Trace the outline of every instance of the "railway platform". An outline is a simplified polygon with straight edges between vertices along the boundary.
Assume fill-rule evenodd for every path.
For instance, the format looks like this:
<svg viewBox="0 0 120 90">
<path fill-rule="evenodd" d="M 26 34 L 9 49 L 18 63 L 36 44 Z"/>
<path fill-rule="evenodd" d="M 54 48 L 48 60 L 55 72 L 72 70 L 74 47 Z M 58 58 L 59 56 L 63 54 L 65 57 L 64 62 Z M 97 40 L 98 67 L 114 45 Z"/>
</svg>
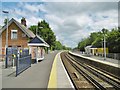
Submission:
<svg viewBox="0 0 120 90">
<path fill-rule="evenodd" d="M 54 58 L 58 52 L 59 51 L 55 51 L 53 52 L 52 52 L 48 54 L 45 55 L 45 59 L 42 61 L 35 64 L 32 64 L 31 67 L 26 70 L 16 77 L 15 78 L 15 74 L 10 72 L 10 70 L 11 68 L 6 69 L 2 69 L 2 87 L 3 89 L 1 90 L 17 90 L 15 89 L 20 90 L 39 90 L 43 89 L 41 88 L 46 89 L 48 85 L 49 77 L 51 71 L 52 65 Z"/>
<path fill-rule="evenodd" d="M 57 54 L 55 58 L 53 63 L 51 72 L 48 85 L 48 88 L 57 88 L 61 89 L 65 88 L 70 90 L 74 90 L 74 86 L 68 74 L 67 73 L 67 72 L 62 62 L 60 55 L 61 52 Z"/>
<path fill-rule="evenodd" d="M 2 70 L 2 72 L 3 76 L 2 74 L 2 87 L 3 89 L 1 90 L 5 90 L 11 88 L 13 89 L 11 90 L 21 89 L 19 90 L 24 90 L 28 89 L 33 90 L 38 90 L 42 88 L 43 89 L 47 89 L 45 88 L 52 89 L 59 89 L 57 88 L 62 89 L 74 90 L 74 86 L 68 74 L 67 73 L 66 69 L 65 69 L 61 59 L 60 54 L 61 52 L 56 51 L 45 55 L 45 59 L 42 61 L 38 63 L 34 64 L 32 64 L 32 66 L 20 74 L 19 76 L 15 77 L 15 74 L 13 73 L 7 72 L 7 73 L 5 72 L 9 70 Z"/>
<path fill-rule="evenodd" d="M 54 52 L 50 53 L 45 56 L 45 60 L 40 62 L 36 64 L 34 64 L 28 69 L 22 73 L 17 77 L 14 77 L 12 74 L 8 76 L 8 75 L 5 74 L 4 70 L 3 70 L 2 81 L 2 87 L 5 88 L 13 88 L 13 90 L 15 90 L 17 88 L 23 88 L 22 90 L 24 90 L 24 88 L 33 88 L 31 89 L 37 90 L 41 88 L 56 89 L 62 89 L 75 90 L 75 87 L 73 83 L 73 79 L 71 82 L 71 78 L 68 74 L 68 70 L 67 72 L 66 69 L 61 59 L 62 59 L 61 55 L 62 51 L 60 52 L 56 51 L 58 52 Z M 89 87 L 91 84 L 88 84 L 88 81 L 84 81 L 86 80 L 82 78 L 84 77 L 82 76 L 76 72 L 81 81 L 80 84 L 81 86 L 82 84 L 84 88 L 83 82 L 86 86 L 86 83 Z M 92 58 L 90 59 L 95 60 L 99 61 L 97 59 L 90 57 L 86 57 L 83 55 L 77 53 L 69 52 L 70 53 L 78 56 L 82 56 L 89 59 Z M 100 63 L 101 61 L 104 62 L 109 63 L 114 66 L 116 66 L 117 63 L 108 62 L 108 61 L 101 60 Z M 112 69 L 114 69 L 113 67 Z M 71 70 L 73 70 L 72 68 Z M 5 90 L 4 88 L 3 90 Z"/>
<path fill-rule="evenodd" d="M 92 60 L 102 63 L 107 64 L 114 67 L 120 68 L 120 60 L 118 60 L 110 58 L 106 58 L 106 60 L 104 60 L 104 57 L 100 57 L 91 55 L 92 56 L 87 56 L 86 54 L 82 54 L 79 52 L 70 52 L 71 54 L 82 57 Z"/>
</svg>

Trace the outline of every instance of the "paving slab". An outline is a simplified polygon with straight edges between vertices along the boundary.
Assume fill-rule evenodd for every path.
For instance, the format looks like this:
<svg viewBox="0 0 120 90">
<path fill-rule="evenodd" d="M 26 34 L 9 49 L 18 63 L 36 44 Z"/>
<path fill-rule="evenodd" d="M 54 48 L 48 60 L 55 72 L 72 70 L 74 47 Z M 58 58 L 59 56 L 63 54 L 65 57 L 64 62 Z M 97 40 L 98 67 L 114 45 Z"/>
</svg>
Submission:
<svg viewBox="0 0 120 90">
<path fill-rule="evenodd" d="M 74 87 L 72 82 L 68 74 L 67 73 L 67 72 L 61 60 L 60 54 L 61 52 L 57 54 L 55 58 L 52 66 L 52 70 L 50 76 L 48 87 L 48 88 L 52 88 L 63 89 L 74 90 Z"/>
<path fill-rule="evenodd" d="M 58 52 L 56 51 L 45 55 L 45 59 L 42 61 L 36 64 L 32 64 L 32 66 L 20 74 L 19 76 L 15 77 L 14 74 L 13 74 L 9 76 L 7 75 L 2 75 L 2 88 L 47 88 L 49 79 L 49 77 L 51 70 L 53 61 L 55 56 Z M 4 70 L 3 73 L 4 74 Z"/>
<path fill-rule="evenodd" d="M 57 62 L 57 88 L 68 88 L 72 90 L 74 87 L 71 80 L 70 79 L 69 75 L 68 75 L 66 70 L 61 59 L 60 54 L 59 52 Z"/>
</svg>

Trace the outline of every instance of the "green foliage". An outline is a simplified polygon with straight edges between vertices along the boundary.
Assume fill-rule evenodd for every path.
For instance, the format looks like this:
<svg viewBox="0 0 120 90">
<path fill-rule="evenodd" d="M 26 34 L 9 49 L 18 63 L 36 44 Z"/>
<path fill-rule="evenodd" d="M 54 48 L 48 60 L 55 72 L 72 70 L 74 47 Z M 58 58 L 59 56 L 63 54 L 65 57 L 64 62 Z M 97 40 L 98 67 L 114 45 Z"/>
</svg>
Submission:
<svg viewBox="0 0 120 90">
<path fill-rule="evenodd" d="M 7 17 L 5 20 L 4 18 L 4 22 L 5 26 L 7 24 L 7 20 L 8 22 L 9 20 Z"/>
<path fill-rule="evenodd" d="M 71 48 L 69 47 L 63 46 L 63 50 L 71 50 Z"/>
<path fill-rule="evenodd" d="M 94 47 L 100 48 L 98 47 L 103 47 L 103 39 L 105 34 L 106 40 L 106 44 L 109 50 L 109 52 L 114 53 L 118 53 L 119 52 L 120 54 L 120 28 L 116 28 L 111 30 L 111 31 L 108 30 L 103 28 L 101 31 L 102 32 L 95 32 L 91 33 L 89 37 L 80 41 L 78 44 L 78 49 L 81 49 L 79 50 L 84 51 L 84 47 L 89 46 L 87 45 L 91 45 Z"/>
<path fill-rule="evenodd" d="M 62 49 L 66 50 L 70 50 L 71 48 L 64 46 L 58 41 L 56 41 L 56 37 L 54 33 L 51 28 L 50 28 L 48 23 L 44 20 L 40 22 L 38 22 L 38 25 L 29 26 L 31 27 L 29 28 L 35 35 L 36 33 L 36 28 L 37 30 L 37 35 L 38 35 L 46 41 L 50 46 L 50 50 L 62 50 Z"/>
<path fill-rule="evenodd" d="M 50 48 L 51 46 L 54 51 L 55 47 L 56 37 L 54 34 L 54 33 L 49 26 L 49 24 L 44 20 L 38 23 L 38 35 L 44 39 L 50 46 Z"/>
<path fill-rule="evenodd" d="M 67 46 L 62 45 L 60 41 L 56 41 L 55 48 L 57 50 L 71 50 L 71 48 L 69 47 L 65 47 Z"/>
<path fill-rule="evenodd" d="M 32 26 L 31 25 L 29 29 L 36 35 L 36 29 L 39 27 L 35 25 Z"/>
<path fill-rule="evenodd" d="M 79 50 L 84 51 L 84 47 L 90 45 L 91 43 L 91 41 L 89 37 L 88 38 L 82 39 L 82 41 L 78 43 L 78 49 L 81 49 Z"/>
<path fill-rule="evenodd" d="M 107 34 L 108 38 L 107 36 L 107 42 L 109 49 L 110 52 L 115 52 L 119 53 L 120 51 L 120 31 L 117 29 L 112 29 L 112 31 Z"/>
<path fill-rule="evenodd" d="M 92 33 L 91 33 L 90 37 L 90 41 L 91 43 L 95 41 L 95 40 L 98 36 L 98 33 L 94 32 Z"/>
<path fill-rule="evenodd" d="M 62 44 L 58 41 L 56 41 L 55 45 L 55 49 L 58 50 L 62 50 L 63 48 Z"/>
<path fill-rule="evenodd" d="M 41 28 L 41 27 L 44 28 L 50 28 L 48 23 L 44 20 L 40 22 L 38 22 L 38 27 Z"/>
<path fill-rule="evenodd" d="M 36 28 L 37 30 L 37 35 L 38 35 L 46 41 L 50 46 L 50 48 L 54 50 L 55 49 L 56 37 L 54 34 L 54 33 L 49 26 L 49 24 L 44 20 L 40 22 L 38 22 L 38 25 L 29 26 L 31 27 L 29 28 L 35 35 L 36 33 Z"/>
<path fill-rule="evenodd" d="M 82 41 L 78 43 L 78 49 L 81 49 L 79 50 L 84 51 L 84 48 L 86 45 L 85 39 L 82 40 Z"/>
<path fill-rule="evenodd" d="M 36 31 L 37 31 L 37 35 L 38 35 L 42 38 L 50 45 L 50 50 L 62 50 L 63 48 L 64 50 L 70 50 L 71 48 L 62 45 L 59 41 L 56 41 L 56 37 L 53 31 L 52 31 L 52 29 L 49 27 L 49 24 L 45 20 L 43 20 L 44 21 L 38 22 L 38 25 L 33 25 L 33 26 L 30 26 L 30 28 L 29 28 L 33 33 L 36 34 Z M 36 30 L 37 29 L 37 30 Z"/>
<path fill-rule="evenodd" d="M 103 33 L 101 32 L 95 32 L 96 36 L 95 36 L 93 41 L 91 43 L 92 46 L 97 47 L 97 48 L 102 47 L 103 41 Z M 92 33 L 91 36 L 93 35 Z"/>
</svg>

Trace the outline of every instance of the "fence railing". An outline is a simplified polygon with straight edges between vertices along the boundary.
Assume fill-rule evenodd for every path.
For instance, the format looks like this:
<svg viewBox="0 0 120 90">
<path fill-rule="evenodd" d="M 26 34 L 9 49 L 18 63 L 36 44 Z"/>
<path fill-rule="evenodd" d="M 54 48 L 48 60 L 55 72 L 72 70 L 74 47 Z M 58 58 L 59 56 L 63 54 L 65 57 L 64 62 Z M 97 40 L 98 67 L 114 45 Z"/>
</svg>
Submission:
<svg viewBox="0 0 120 90">
<path fill-rule="evenodd" d="M 18 57 L 16 64 L 16 77 L 18 75 L 25 70 L 30 67 L 31 67 L 31 55 L 27 55 L 29 56 L 22 57 Z"/>
<path fill-rule="evenodd" d="M 12 67 L 17 67 L 15 68 L 16 72 L 16 76 L 17 76 L 25 70 L 31 66 L 31 55 L 29 53 L 29 49 L 26 49 L 22 48 L 24 49 L 12 48 L 8 48 L 7 53 L 8 53 L 6 57 L 6 55 L 0 55 L 0 60 L 8 63 L 4 63 L 4 65 L 5 69 L 7 65 L 7 68 Z"/>
<path fill-rule="evenodd" d="M 107 56 L 109 58 L 120 60 L 120 53 L 108 53 Z"/>
<path fill-rule="evenodd" d="M 7 67 L 17 66 L 16 65 L 17 53 L 18 52 L 17 48 L 8 48 L 7 51 L 8 55 L 7 56 Z M 13 57 L 13 55 L 14 55 L 14 56 Z M 14 64 L 14 65 L 13 66 L 13 64 Z"/>
<path fill-rule="evenodd" d="M 20 57 L 24 57 L 29 55 L 29 50 L 28 49 L 24 49 L 24 51 L 23 49 L 21 53 L 20 51 Z"/>
<path fill-rule="evenodd" d="M 120 53 L 110 53 L 106 54 L 106 57 L 108 58 L 117 59 L 115 60 L 120 60 Z M 99 55 L 95 55 L 98 56 L 104 57 L 104 54 L 97 54 Z"/>
<path fill-rule="evenodd" d="M 117 59 L 115 60 L 120 60 L 120 53 L 110 53 L 106 54 L 106 57 L 108 58 Z M 95 56 L 97 56 L 104 57 L 104 53 L 100 54 L 99 52 L 99 54 L 95 54 Z M 86 54 L 86 52 L 85 52 L 73 51 L 75 52 L 83 54 Z M 92 53 L 88 54 L 91 55 L 92 55 Z"/>
</svg>

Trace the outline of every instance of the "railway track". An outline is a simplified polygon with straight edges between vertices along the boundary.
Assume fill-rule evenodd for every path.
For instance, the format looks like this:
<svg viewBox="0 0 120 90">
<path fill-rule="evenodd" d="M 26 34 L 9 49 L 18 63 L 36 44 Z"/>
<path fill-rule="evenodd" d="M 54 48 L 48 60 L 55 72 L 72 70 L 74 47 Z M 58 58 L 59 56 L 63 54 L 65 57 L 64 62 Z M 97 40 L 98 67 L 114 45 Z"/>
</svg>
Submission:
<svg viewBox="0 0 120 90">
<path fill-rule="evenodd" d="M 118 78 L 114 77 L 113 76 L 109 74 L 99 70 L 85 63 L 79 61 L 74 58 L 66 52 L 62 52 L 64 53 L 61 53 L 61 57 L 64 64 L 64 60 L 67 60 L 71 65 L 73 67 L 77 70 L 79 74 L 80 74 L 87 80 L 96 88 L 93 89 L 98 90 L 119 90 L 120 88 L 120 80 Z M 78 90 L 78 87 L 80 87 L 80 86 L 76 86 L 80 84 L 75 84 L 75 86 Z M 73 83 L 75 82 L 74 80 Z M 65 67 L 67 67 L 66 65 Z"/>
</svg>

